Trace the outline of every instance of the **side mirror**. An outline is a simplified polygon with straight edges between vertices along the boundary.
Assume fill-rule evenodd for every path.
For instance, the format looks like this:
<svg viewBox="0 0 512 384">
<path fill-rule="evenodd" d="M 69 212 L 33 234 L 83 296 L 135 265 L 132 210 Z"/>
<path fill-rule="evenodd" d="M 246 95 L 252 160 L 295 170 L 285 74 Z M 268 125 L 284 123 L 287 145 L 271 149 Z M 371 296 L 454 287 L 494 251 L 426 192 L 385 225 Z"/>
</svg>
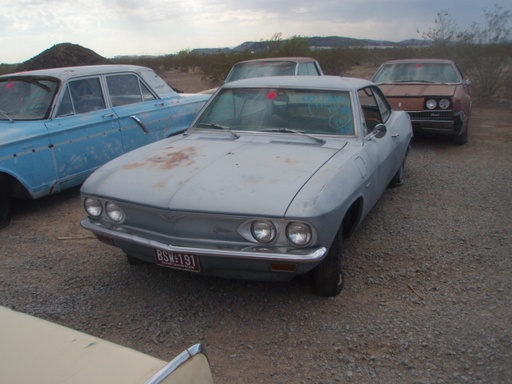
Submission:
<svg viewBox="0 0 512 384">
<path fill-rule="evenodd" d="M 374 137 L 378 139 L 384 137 L 387 131 L 387 127 L 383 124 L 382 123 L 376 125 L 372 132 L 372 137 Z"/>
</svg>

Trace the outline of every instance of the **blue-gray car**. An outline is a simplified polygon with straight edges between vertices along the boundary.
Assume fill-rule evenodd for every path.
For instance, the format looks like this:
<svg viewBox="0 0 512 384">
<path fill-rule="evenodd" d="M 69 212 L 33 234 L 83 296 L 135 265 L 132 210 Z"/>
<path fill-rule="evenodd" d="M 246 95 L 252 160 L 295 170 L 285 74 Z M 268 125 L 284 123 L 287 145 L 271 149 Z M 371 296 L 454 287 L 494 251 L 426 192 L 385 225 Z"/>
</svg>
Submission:
<svg viewBox="0 0 512 384">
<path fill-rule="evenodd" d="M 80 223 L 100 240 L 123 250 L 130 263 L 147 262 L 165 267 L 230 278 L 262 280 L 288 280 L 299 274 L 311 273 L 315 291 L 322 296 L 336 296 L 343 287 L 343 240 L 353 232 L 387 188 L 403 184 L 406 159 L 412 139 L 411 121 L 406 112 L 393 110 L 381 91 L 375 84 L 365 80 L 325 76 L 255 78 L 227 83 L 215 93 L 185 133 L 135 150 L 108 163 L 91 175 L 81 187 L 83 206 L 88 215 Z"/>
<path fill-rule="evenodd" d="M 9 223 L 9 210 L 12 197 L 36 199 L 80 184 L 98 167 L 118 156 L 146 144 L 168 137 L 186 130 L 210 95 L 178 94 L 152 70 L 144 67 L 128 65 L 98 65 L 49 69 L 9 74 L 0 76 L 0 229 Z"/>
</svg>

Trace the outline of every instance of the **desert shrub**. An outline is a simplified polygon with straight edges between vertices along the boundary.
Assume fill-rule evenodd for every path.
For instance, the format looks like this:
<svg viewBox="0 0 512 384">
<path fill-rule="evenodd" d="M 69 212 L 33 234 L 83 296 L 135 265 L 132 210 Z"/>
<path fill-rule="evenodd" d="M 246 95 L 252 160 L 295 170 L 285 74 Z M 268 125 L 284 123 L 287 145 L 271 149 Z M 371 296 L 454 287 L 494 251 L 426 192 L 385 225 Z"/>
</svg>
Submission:
<svg viewBox="0 0 512 384">
<path fill-rule="evenodd" d="M 435 21 L 435 26 L 424 34 L 426 38 L 431 40 L 432 44 L 425 52 L 433 57 L 446 58 L 456 61 L 463 71 L 473 82 L 474 98 L 478 101 L 500 100 L 510 98 L 510 90 L 512 82 L 512 44 L 510 44 L 512 17 L 512 13 L 495 4 L 494 11 L 484 10 L 485 22 L 484 27 L 474 22 L 468 30 L 461 31 L 451 17 L 446 11 L 439 12 Z"/>
</svg>

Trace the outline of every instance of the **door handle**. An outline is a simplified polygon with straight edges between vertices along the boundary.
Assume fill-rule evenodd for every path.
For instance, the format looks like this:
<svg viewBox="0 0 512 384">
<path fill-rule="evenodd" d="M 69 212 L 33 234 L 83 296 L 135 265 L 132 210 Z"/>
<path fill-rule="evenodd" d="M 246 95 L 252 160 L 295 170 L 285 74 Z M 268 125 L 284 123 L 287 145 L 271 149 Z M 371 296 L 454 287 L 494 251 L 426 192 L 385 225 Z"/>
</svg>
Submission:
<svg viewBox="0 0 512 384">
<path fill-rule="evenodd" d="M 149 132 L 149 131 L 142 121 L 137 117 L 133 115 L 134 116 L 130 116 L 141 128 L 143 130 L 144 134 L 148 134 Z"/>
</svg>

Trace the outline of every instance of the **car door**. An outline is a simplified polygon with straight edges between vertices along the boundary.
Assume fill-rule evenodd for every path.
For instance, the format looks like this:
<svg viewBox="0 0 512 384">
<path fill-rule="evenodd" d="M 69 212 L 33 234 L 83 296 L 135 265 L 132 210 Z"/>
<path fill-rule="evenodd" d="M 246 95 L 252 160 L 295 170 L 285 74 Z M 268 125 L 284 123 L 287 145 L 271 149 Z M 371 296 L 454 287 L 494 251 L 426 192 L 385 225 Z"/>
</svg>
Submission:
<svg viewBox="0 0 512 384">
<path fill-rule="evenodd" d="M 108 89 L 108 93 L 112 107 L 119 119 L 120 128 L 125 152 L 164 138 L 170 123 L 170 100 L 159 99 L 139 77 L 133 73 L 122 73 L 105 76 Z"/>
<path fill-rule="evenodd" d="M 377 87 L 370 86 L 363 88 L 358 91 L 359 100 L 365 128 L 363 146 L 365 157 L 364 161 L 371 176 L 372 185 L 367 186 L 371 192 L 372 205 L 379 197 L 387 187 L 396 170 L 398 159 L 396 148 L 398 143 L 394 125 L 391 118 L 392 112 L 390 107 L 382 94 Z M 385 133 L 377 134 L 373 131 L 378 125 L 385 128 Z"/>
<path fill-rule="evenodd" d="M 64 87 L 53 119 L 46 123 L 50 138 L 50 144 L 53 150 L 58 177 L 59 188 L 64 189 L 82 183 L 90 173 L 108 161 L 122 154 L 123 150 L 118 119 L 111 107 L 107 107 L 99 75 L 69 81 Z"/>
</svg>

